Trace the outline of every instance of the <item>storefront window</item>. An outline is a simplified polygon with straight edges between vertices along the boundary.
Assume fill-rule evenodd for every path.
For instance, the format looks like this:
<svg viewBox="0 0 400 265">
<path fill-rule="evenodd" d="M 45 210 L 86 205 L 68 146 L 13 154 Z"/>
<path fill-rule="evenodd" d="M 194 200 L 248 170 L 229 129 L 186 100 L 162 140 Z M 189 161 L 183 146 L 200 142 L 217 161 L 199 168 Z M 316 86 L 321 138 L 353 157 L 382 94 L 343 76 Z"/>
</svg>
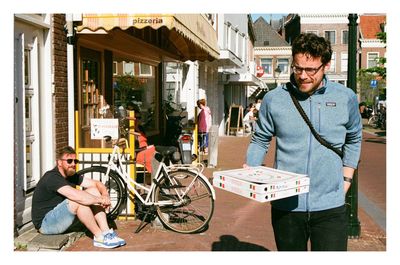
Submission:
<svg viewBox="0 0 400 265">
<path fill-rule="evenodd" d="M 147 135 L 151 136 L 159 133 L 159 124 L 158 119 L 159 107 L 157 103 L 157 67 L 142 62 L 134 61 L 124 56 L 120 56 L 102 51 L 97 51 L 81 47 L 81 57 L 79 97 L 80 147 L 87 148 L 99 148 L 105 146 L 104 139 L 93 137 L 92 126 L 94 119 L 111 119 L 119 118 L 123 115 L 127 115 L 127 111 L 132 110 L 140 112 L 141 121 Z M 124 125 L 126 130 L 119 130 L 118 137 L 126 137 L 129 141 L 129 123 L 126 119 Z"/>
<path fill-rule="evenodd" d="M 81 129 L 80 134 L 80 139 L 81 147 L 101 147 L 101 141 L 91 139 L 90 125 L 91 119 L 100 117 L 99 109 L 104 95 L 101 86 L 100 72 L 101 52 L 81 47 L 81 71 L 80 75 L 81 81 L 79 97 L 79 102 L 80 110 L 79 108 L 80 125 Z"/>
<path fill-rule="evenodd" d="M 181 95 L 182 89 L 182 84 L 186 83 L 186 78 L 189 67 L 187 64 L 183 63 L 167 62 L 165 65 L 165 74 L 166 72 L 164 83 L 163 104 L 164 110 L 166 115 L 171 115 L 178 111 L 182 111 L 182 107 L 187 105 L 188 102 L 182 101 Z"/>
<path fill-rule="evenodd" d="M 128 110 L 140 111 L 141 115 L 142 124 L 148 135 L 154 134 L 158 132 L 158 125 L 156 115 L 158 106 L 156 103 L 156 78 L 155 71 L 156 67 L 140 62 L 135 62 L 131 60 L 114 56 L 113 61 L 114 65 L 116 65 L 117 73 L 125 73 L 123 74 L 117 74 L 113 76 L 113 88 L 114 100 L 113 104 L 116 109 L 121 108 Z"/>
</svg>

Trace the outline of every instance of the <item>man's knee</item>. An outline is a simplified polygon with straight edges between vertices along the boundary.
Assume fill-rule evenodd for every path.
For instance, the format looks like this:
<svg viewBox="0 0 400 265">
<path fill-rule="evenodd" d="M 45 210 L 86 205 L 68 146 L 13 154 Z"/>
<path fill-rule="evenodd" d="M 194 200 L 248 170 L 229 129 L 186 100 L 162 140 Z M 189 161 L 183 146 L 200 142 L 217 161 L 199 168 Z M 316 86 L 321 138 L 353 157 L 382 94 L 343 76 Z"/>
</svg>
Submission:
<svg viewBox="0 0 400 265">
<path fill-rule="evenodd" d="M 78 209 L 80 205 L 80 204 L 74 201 L 67 199 L 68 201 L 68 207 L 71 213 L 75 214 L 76 215 Z"/>
<path fill-rule="evenodd" d="M 81 208 L 85 207 L 90 208 L 90 206 L 84 205 L 74 201 L 70 200 L 68 200 L 68 202 L 69 208 L 72 213 L 77 214 L 79 208 Z M 89 193 L 95 196 L 102 196 L 96 187 L 89 187 L 91 188 L 86 188 L 84 191 Z"/>
</svg>

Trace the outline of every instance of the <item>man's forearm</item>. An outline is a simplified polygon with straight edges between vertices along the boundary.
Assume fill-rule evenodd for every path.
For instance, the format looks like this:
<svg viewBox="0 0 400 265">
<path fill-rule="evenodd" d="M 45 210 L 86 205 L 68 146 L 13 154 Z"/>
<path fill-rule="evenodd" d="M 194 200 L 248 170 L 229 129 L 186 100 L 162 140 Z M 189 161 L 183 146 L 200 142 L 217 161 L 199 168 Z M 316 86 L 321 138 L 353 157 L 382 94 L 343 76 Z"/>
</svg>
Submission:
<svg viewBox="0 0 400 265">
<path fill-rule="evenodd" d="M 345 166 L 344 168 L 343 166 L 344 188 L 345 195 L 349 189 L 351 185 L 351 181 L 352 181 L 355 170 L 354 168 L 348 167 Z"/>
</svg>

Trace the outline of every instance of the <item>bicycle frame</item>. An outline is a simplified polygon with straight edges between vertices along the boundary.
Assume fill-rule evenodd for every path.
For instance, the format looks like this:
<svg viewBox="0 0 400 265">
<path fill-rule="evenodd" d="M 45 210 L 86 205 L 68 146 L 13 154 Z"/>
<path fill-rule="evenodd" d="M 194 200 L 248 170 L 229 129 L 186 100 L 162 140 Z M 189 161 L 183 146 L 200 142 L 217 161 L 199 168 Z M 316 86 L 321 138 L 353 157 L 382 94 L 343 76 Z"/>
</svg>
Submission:
<svg viewBox="0 0 400 265">
<path fill-rule="evenodd" d="M 215 192 L 212 186 L 204 175 L 200 171 L 197 167 L 189 165 L 175 165 L 167 166 L 162 159 L 159 166 L 156 172 L 154 181 L 152 181 L 150 187 L 142 185 L 134 180 L 128 177 L 128 173 L 123 166 L 121 158 L 122 158 L 122 155 L 118 146 L 119 145 L 115 145 L 112 153 L 108 162 L 107 167 L 106 176 L 108 177 L 110 170 L 115 171 L 123 180 L 127 186 L 128 192 L 133 192 L 142 203 L 147 206 L 156 205 L 162 206 L 167 205 L 173 204 L 172 201 L 164 201 L 154 202 L 154 198 L 153 195 L 157 184 L 160 179 L 164 176 L 171 181 L 173 180 L 169 176 L 168 172 L 181 169 L 190 171 L 196 174 L 196 179 L 197 177 L 202 178 L 205 182 L 210 188 L 212 196 L 215 201 Z M 185 190 L 180 192 L 176 191 L 178 195 L 181 203 L 184 197 L 193 185 L 194 185 L 195 181 L 193 181 Z M 145 199 L 138 191 L 137 187 L 144 190 L 147 194 Z"/>
</svg>

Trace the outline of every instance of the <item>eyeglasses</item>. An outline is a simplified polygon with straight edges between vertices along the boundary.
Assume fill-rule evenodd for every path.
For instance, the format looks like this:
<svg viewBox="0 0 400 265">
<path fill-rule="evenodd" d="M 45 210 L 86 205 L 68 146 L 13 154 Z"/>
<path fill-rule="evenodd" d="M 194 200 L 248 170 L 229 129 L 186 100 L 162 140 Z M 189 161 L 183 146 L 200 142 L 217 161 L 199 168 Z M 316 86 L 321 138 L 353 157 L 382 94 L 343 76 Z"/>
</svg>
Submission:
<svg viewBox="0 0 400 265">
<path fill-rule="evenodd" d="M 318 68 L 304 68 L 293 65 L 292 66 L 293 72 L 298 75 L 302 74 L 303 72 L 304 71 L 305 71 L 307 75 L 312 76 L 316 74 L 321 68 L 325 64 L 321 64 Z"/>
<path fill-rule="evenodd" d="M 59 160 L 65 161 L 69 164 L 71 164 L 73 162 L 76 164 L 80 163 L 79 162 L 79 160 L 77 159 L 61 159 Z"/>
</svg>

